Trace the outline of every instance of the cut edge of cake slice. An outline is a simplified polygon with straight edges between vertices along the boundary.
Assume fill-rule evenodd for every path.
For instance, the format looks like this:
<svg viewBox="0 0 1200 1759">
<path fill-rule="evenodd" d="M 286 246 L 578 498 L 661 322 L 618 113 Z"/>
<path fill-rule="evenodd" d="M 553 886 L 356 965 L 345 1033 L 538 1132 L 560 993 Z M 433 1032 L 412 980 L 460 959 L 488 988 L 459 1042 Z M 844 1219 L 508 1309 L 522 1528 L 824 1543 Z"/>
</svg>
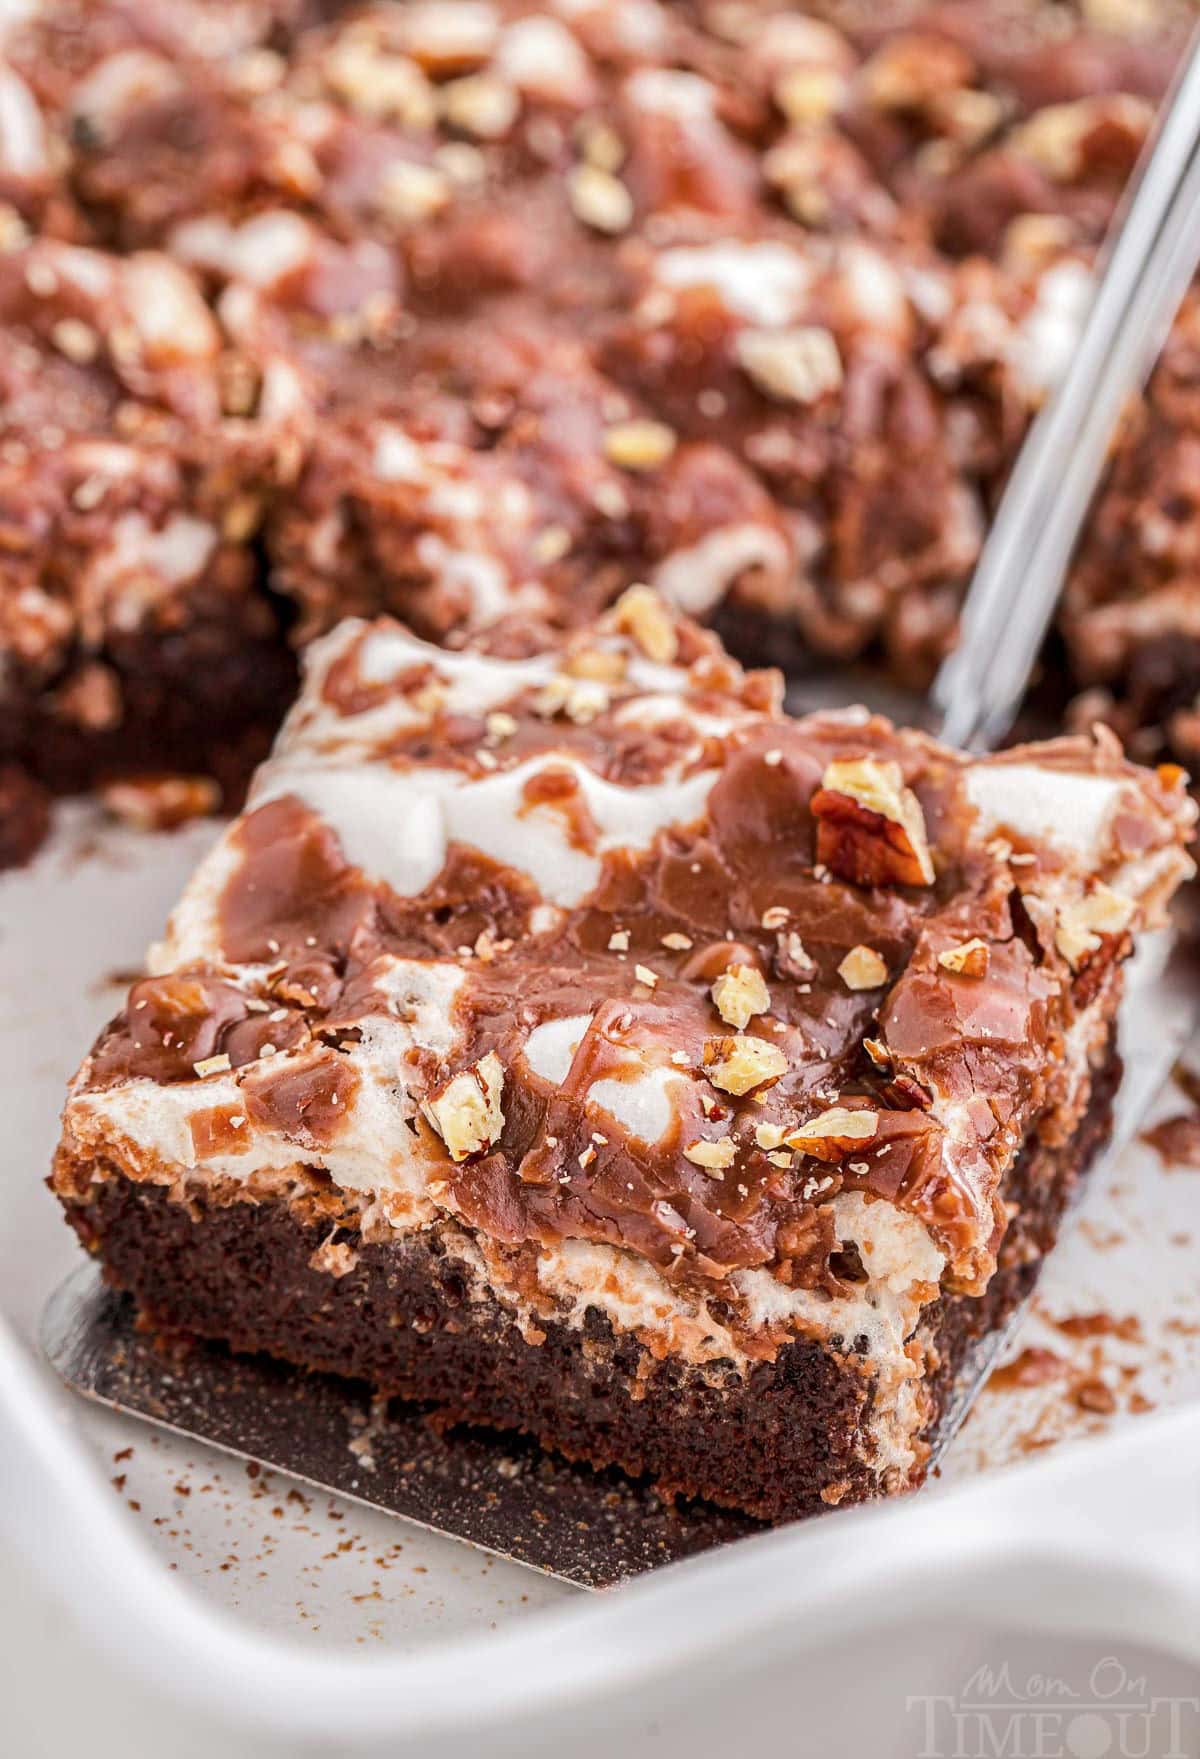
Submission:
<svg viewBox="0 0 1200 1759">
<path fill-rule="evenodd" d="M 247 803 L 193 877 L 150 964 L 72 1084 L 52 1184 L 84 1241 L 152 1323 L 367 1380 L 457 1419 L 532 1433 L 547 1447 L 774 1520 L 919 1483 L 971 1342 L 1000 1326 L 1031 1285 L 1067 1199 L 1107 1131 L 1122 960 L 1186 874 L 1195 809 L 1177 772 L 1137 769 L 1104 734 L 971 759 L 858 710 L 787 719 L 773 675 L 742 672 L 711 637 L 636 587 L 601 621 L 541 653 L 511 624 L 453 653 L 428 646 L 392 623 L 346 623 L 308 652 L 305 686 Z"/>
</svg>

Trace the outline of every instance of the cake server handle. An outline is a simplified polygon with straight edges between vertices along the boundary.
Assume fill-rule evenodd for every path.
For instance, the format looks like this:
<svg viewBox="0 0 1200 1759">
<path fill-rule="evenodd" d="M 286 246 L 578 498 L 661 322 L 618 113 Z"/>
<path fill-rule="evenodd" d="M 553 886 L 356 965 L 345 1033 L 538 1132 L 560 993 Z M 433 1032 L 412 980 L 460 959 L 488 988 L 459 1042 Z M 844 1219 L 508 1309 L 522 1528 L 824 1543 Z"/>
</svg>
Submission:
<svg viewBox="0 0 1200 1759">
<path fill-rule="evenodd" d="M 989 750 L 1008 732 L 1020 706 L 1054 611 L 1065 574 L 1129 397 L 1144 385 L 1200 259 L 1200 33 L 1198 29 L 1146 151 L 1133 189 L 1115 220 L 1103 252 L 1100 279 L 1069 369 L 1035 420 L 1018 455 L 964 602 L 958 644 L 940 668 L 932 693 L 944 742 L 974 750 Z"/>
</svg>

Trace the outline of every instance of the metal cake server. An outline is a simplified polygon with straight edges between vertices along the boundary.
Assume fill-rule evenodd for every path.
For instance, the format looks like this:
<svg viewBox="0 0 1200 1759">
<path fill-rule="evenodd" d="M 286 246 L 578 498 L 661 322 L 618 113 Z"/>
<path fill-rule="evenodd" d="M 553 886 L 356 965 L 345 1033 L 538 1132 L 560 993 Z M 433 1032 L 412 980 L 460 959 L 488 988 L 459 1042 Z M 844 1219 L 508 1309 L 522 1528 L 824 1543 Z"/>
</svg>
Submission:
<svg viewBox="0 0 1200 1759">
<path fill-rule="evenodd" d="M 96 1266 L 78 1269 L 53 1295 L 43 1315 L 42 1348 L 64 1381 L 84 1396 L 241 1458 L 261 1463 L 343 1498 L 354 1499 L 586 1587 L 601 1587 L 763 1529 L 746 1517 L 698 1504 L 667 1504 L 645 1485 L 550 1458 L 528 1439 L 459 1429 L 440 1435 L 425 1422 L 421 1407 L 374 1399 L 367 1388 L 201 1345 L 171 1357 L 137 1328 L 131 1302 L 105 1288 Z M 1024 443 L 965 602 L 960 642 L 936 680 L 932 700 L 948 743 L 985 750 L 1006 734 L 1023 699 L 1125 400 L 1144 382 L 1200 258 L 1200 50 L 1193 46 L 1116 227 L 1074 361 Z M 1091 1181 L 1137 1128 L 1196 1024 L 1200 990 L 1193 974 L 1168 964 L 1169 936 L 1152 937 L 1134 960 L 1120 1027 L 1126 1071 L 1117 1102 L 1113 1140 Z M 852 676 L 816 686 L 799 681 L 788 698 L 797 710 L 865 700 L 900 721 L 929 723 L 930 703 L 890 686 Z M 1022 1315 L 981 1341 L 960 1373 L 940 1446 L 944 1450 Z"/>
<path fill-rule="evenodd" d="M 1145 384 L 1200 260 L 1200 37 L 1197 33 L 1103 254 L 1101 277 L 1069 368 L 1023 443 L 964 602 L 958 646 L 944 664 L 931 692 L 945 742 L 972 750 L 987 750 L 1007 735 L 1023 699 L 1052 618 L 1066 572 L 1129 397 Z"/>
</svg>

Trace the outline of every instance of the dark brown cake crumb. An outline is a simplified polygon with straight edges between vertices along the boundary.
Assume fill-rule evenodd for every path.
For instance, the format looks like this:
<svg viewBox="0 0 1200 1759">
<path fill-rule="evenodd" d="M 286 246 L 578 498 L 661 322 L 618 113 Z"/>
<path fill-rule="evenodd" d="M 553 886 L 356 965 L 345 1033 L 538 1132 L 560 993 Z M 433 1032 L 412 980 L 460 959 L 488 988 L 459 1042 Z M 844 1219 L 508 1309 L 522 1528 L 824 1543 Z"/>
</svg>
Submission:
<svg viewBox="0 0 1200 1759">
<path fill-rule="evenodd" d="M 1169 1117 L 1144 1132 L 1142 1138 L 1156 1151 L 1167 1170 L 1200 1170 L 1200 1112 L 1190 1111 Z"/>
<path fill-rule="evenodd" d="M 26 772 L 15 764 L 0 764 L 0 868 L 22 865 L 30 859 L 42 843 L 49 829 L 50 799 L 47 791 Z"/>
</svg>

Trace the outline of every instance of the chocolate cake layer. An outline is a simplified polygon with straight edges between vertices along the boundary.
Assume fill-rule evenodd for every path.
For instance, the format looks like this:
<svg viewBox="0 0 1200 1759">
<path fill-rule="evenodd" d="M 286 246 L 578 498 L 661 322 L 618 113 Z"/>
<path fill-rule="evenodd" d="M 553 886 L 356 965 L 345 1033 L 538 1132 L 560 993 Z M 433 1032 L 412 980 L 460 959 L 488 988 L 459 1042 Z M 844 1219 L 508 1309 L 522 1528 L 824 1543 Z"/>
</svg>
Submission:
<svg viewBox="0 0 1200 1759">
<path fill-rule="evenodd" d="M 243 812 L 198 870 L 141 980 L 80 1071 L 67 1105 L 54 1186 L 86 1228 L 93 1204 L 100 1247 L 127 1186 L 162 1191 L 189 1242 L 174 1271 L 187 1312 L 216 1301 L 207 1267 L 191 1302 L 188 1265 L 208 1266 L 207 1231 L 245 1230 L 256 1332 L 226 1291 L 217 1305 L 232 1338 L 434 1397 L 379 1357 L 334 1359 L 308 1292 L 293 1303 L 266 1277 L 261 1227 L 277 1242 L 287 1206 L 324 1234 L 304 1247 L 318 1272 L 342 1283 L 360 1263 L 396 1268 L 411 1295 L 429 1254 L 454 1262 L 471 1295 L 458 1315 L 469 1355 L 500 1351 L 497 1314 L 536 1352 L 550 1335 L 590 1357 L 599 1321 L 611 1332 L 634 1405 L 666 1363 L 680 1386 L 750 1387 L 774 1430 L 770 1384 L 821 1409 L 804 1428 L 808 1495 L 899 1489 L 921 1475 L 940 1359 L 929 1315 L 985 1296 L 1012 1230 L 1013 1181 L 1064 1191 L 1084 1144 L 1080 1126 L 1108 1066 L 1122 959 L 1191 865 L 1183 850 L 1197 813 L 1178 780 L 1128 765 L 1109 735 L 970 759 L 857 710 L 790 720 L 778 711 L 778 679 L 742 672 L 700 628 L 637 587 L 598 623 L 534 652 L 530 629 L 505 630 L 450 653 L 387 623 L 349 623 L 308 650 L 305 686 Z M 479 1401 L 480 1420 L 510 1422 L 512 1388 Z M 548 1407 L 537 1432 L 572 1447 L 569 1417 Z M 642 1459 L 614 1416 L 608 1461 Z M 703 1493 L 738 1505 L 744 1490 L 708 1477 Z M 644 1460 L 667 1481 L 665 1428 Z M 365 1350 L 385 1350 L 388 1332 L 362 1323 Z"/>
<path fill-rule="evenodd" d="M 0 727 L 0 759 L 16 762 L 30 778 L 59 793 L 74 792 L 120 777 L 192 774 L 215 779 L 219 786 L 208 807 L 237 808 L 254 769 L 268 751 L 274 728 L 295 694 L 295 658 L 276 640 L 243 632 L 232 621 L 195 619 L 174 633 L 143 633 L 109 645 L 102 656 L 67 656 L 52 690 L 14 684 L 6 701 L 4 726 Z M 120 716 L 88 712 L 91 704 L 120 701 Z"/>
<path fill-rule="evenodd" d="M 264 582 L 265 562 L 253 539 L 262 510 L 253 483 L 271 472 L 261 438 L 233 434 L 221 400 L 226 351 L 216 323 L 188 272 L 156 252 L 119 260 L 94 250 L 43 239 L 0 254 L 0 761 L 17 765 L 34 781 L 59 791 L 94 785 L 112 776 L 178 773 L 206 778 L 209 805 L 235 806 L 295 689 L 295 665 Z M 28 816 L 16 802 L 7 813 L 18 848 L 33 841 Z"/>
<path fill-rule="evenodd" d="M 322 1198 L 246 1202 L 244 1194 L 198 1184 L 185 1194 L 81 1169 L 79 1197 L 68 1201 L 68 1217 L 113 1284 L 132 1293 L 147 1328 L 225 1341 L 239 1351 L 268 1353 L 310 1369 L 328 1369 L 423 1404 L 438 1424 L 461 1420 L 532 1435 L 553 1452 L 650 1477 L 662 1492 L 698 1495 L 776 1522 L 874 1494 L 876 1480 L 864 1463 L 874 1382 L 863 1340 L 843 1339 L 841 1349 L 800 1337 L 746 1373 L 732 1360 L 698 1369 L 668 1357 L 649 1362 L 639 1341 L 590 1308 L 581 1329 L 548 1321 L 529 1336 L 506 1307 L 475 1287 L 464 1261 L 433 1234 L 391 1243 L 363 1241 L 355 1217 L 316 1219 Z M 973 1344 L 1005 1323 L 1031 1291 L 1069 1200 L 1108 1133 L 1117 1061 L 1097 1075 L 1087 1113 L 1065 1146 L 1025 1148 L 1001 1188 L 1012 1217 L 997 1271 L 983 1296 L 945 1296 L 931 1308 L 917 1335 L 930 1364 L 929 1406 L 919 1455 L 935 1448 Z"/>
</svg>

